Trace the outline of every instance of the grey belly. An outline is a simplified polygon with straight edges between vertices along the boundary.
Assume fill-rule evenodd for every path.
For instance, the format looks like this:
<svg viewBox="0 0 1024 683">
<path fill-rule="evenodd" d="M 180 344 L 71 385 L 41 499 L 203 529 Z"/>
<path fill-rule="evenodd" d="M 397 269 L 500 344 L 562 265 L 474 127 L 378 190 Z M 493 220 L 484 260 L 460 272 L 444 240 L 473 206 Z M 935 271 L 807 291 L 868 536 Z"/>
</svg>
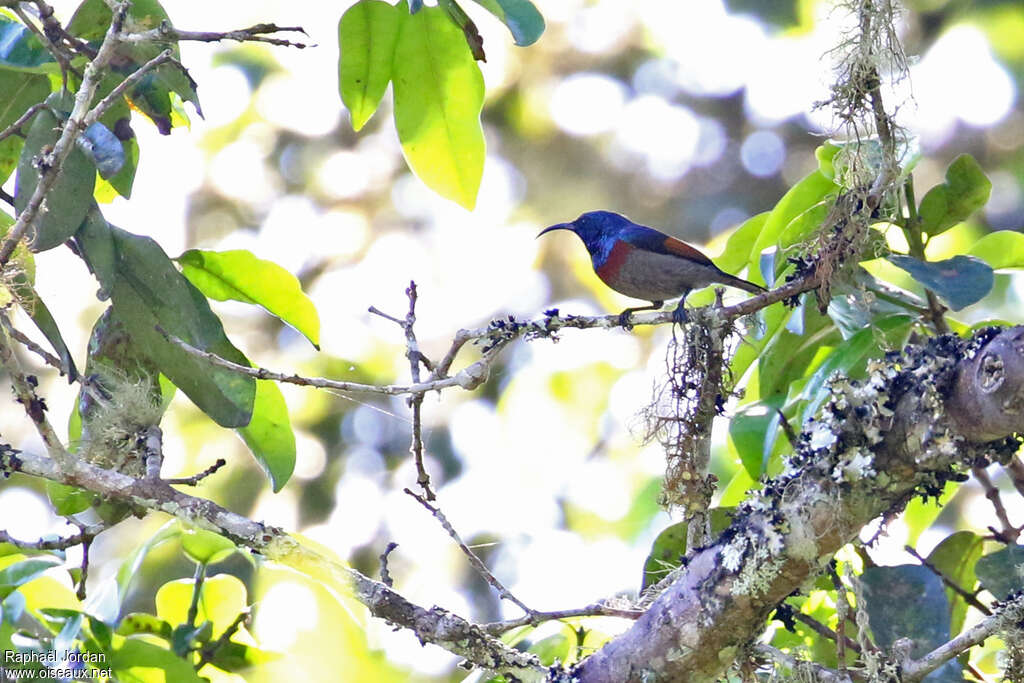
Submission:
<svg viewBox="0 0 1024 683">
<path fill-rule="evenodd" d="M 614 289 L 627 296 L 652 301 L 663 301 L 675 298 L 687 293 L 692 289 L 703 287 L 712 282 L 710 269 L 678 257 L 636 250 L 630 253 L 619 271 L 614 283 L 607 283 Z"/>
</svg>

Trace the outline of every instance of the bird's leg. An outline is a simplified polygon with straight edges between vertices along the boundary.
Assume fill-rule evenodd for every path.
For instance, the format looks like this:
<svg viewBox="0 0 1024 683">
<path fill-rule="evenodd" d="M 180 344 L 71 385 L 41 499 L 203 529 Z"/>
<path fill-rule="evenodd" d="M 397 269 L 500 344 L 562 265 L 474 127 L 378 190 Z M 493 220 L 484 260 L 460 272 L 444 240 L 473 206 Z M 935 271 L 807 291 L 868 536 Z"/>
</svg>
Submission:
<svg viewBox="0 0 1024 683">
<path fill-rule="evenodd" d="M 653 310 L 660 309 L 664 303 L 663 301 L 652 301 L 652 305 L 643 307 L 626 308 L 619 316 L 619 325 L 628 330 L 633 328 L 629 322 L 629 318 L 632 313 L 640 311 Z"/>
<path fill-rule="evenodd" d="M 684 306 L 685 298 L 685 294 L 679 301 L 676 308 L 674 309 L 672 317 L 673 323 L 682 325 L 688 321 L 688 315 Z"/>
</svg>

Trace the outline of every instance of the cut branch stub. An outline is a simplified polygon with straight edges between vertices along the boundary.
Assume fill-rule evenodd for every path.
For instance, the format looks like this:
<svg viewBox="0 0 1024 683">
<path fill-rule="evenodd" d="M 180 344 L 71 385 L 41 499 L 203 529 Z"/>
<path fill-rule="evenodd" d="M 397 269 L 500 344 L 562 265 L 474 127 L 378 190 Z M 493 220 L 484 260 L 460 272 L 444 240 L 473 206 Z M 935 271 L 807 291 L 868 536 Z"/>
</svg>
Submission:
<svg viewBox="0 0 1024 683">
<path fill-rule="evenodd" d="M 1001 330 L 991 327 L 980 340 L 980 345 L 968 359 L 961 363 L 952 398 L 948 407 L 948 413 L 963 436 L 972 441 L 988 441 L 1006 437 L 1014 433 L 1024 431 L 1024 325 Z"/>
</svg>

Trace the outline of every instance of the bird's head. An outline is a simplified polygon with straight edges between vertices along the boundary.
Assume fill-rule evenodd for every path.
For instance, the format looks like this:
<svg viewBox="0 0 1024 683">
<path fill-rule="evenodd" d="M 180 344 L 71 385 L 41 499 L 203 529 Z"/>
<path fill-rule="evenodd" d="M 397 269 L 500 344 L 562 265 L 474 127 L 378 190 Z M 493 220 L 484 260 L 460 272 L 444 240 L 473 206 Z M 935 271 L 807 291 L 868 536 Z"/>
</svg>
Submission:
<svg viewBox="0 0 1024 683">
<path fill-rule="evenodd" d="M 622 215 L 607 211 L 592 211 L 583 214 L 573 221 L 566 223 L 555 224 L 541 231 L 537 236 L 556 230 L 563 229 L 572 231 L 578 235 L 592 254 L 605 251 L 614 240 L 620 230 L 630 225 L 630 221 Z"/>
</svg>

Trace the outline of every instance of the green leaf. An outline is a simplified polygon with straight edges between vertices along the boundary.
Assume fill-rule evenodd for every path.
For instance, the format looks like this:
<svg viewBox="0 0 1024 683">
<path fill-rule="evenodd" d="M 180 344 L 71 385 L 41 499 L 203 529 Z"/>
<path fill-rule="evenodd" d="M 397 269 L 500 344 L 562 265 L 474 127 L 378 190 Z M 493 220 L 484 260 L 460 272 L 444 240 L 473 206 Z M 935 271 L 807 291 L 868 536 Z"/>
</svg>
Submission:
<svg viewBox="0 0 1024 683">
<path fill-rule="evenodd" d="M 115 680 L 125 683 L 148 683 L 156 681 L 174 681 L 174 683 L 207 683 L 207 679 L 199 677 L 191 663 L 165 648 L 138 638 L 122 638 L 109 654 L 105 664 L 113 670 Z"/>
<path fill-rule="evenodd" d="M 12 124 L 33 105 L 44 101 L 50 92 L 48 77 L 42 75 L 0 70 L 0 93 L 4 93 L 0 106 L 0 130 L 4 130 Z M 15 168 L 23 145 L 23 139 L 17 135 L 13 135 L 0 142 L 0 183 L 4 182 Z"/>
<path fill-rule="evenodd" d="M 350 112 L 353 129 L 357 131 L 361 129 L 376 110 L 392 77 L 392 67 L 397 39 L 405 13 L 402 9 L 379 0 L 361 0 L 346 11 L 341 17 L 338 29 L 340 53 L 339 58 L 339 88 L 342 100 Z"/>
<path fill-rule="evenodd" d="M 922 199 L 918 211 L 921 229 L 931 237 L 941 233 L 964 220 L 987 203 L 991 190 L 991 183 L 977 162 L 968 154 L 961 154 L 947 168 L 945 182 L 930 189 Z"/>
<path fill-rule="evenodd" d="M 671 525 L 662 530 L 652 545 L 651 551 L 645 561 L 641 591 L 663 579 L 670 571 L 679 566 L 687 548 L 687 530 L 688 522 L 682 521 Z M 720 534 L 732 522 L 733 508 L 717 507 L 710 510 L 712 536 Z"/>
<path fill-rule="evenodd" d="M 205 565 L 221 561 L 237 551 L 235 544 L 225 537 L 208 530 L 193 528 L 181 525 L 180 539 L 184 551 L 194 562 Z"/>
<path fill-rule="evenodd" d="M 672 524 L 661 531 L 653 543 L 651 550 L 644 563 L 643 577 L 641 587 L 641 591 L 665 578 L 672 570 L 679 566 L 686 551 L 686 545 L 688 522 L 683 521 Z"/>
<path fill-rule="evenodd" d="M 168 622 L 148 613 L 129 613 L 122 618 L 117 629 L 118 635 L 127 636 L 141 634 L 148 634 L 157 636 L 169 642 L 172 635 L 172 627 Z"/>
<path fill-rule="evenodd" d="M 765 473 L 770 457 L 773 453 L 779 430 L 777 426 L 778 412 L 782 405 L 786 396 L 775 396 L 769 399 L 745 405 L 738 409 L 729 423 L 729 436 L 739 456 L 744 469 L 752 480 L 757 481 Z M 776 423 L 775 429 L 769 428 Z"/>
<path fill-rule="evenodd" d="M 96 494 L 77 487 L 66 485 L 47 480 L 46 487 L 47 494 L 56 514 L 60 516 L 68 516 L 82 512 L 91 506 Z"/>
<path fill-rule="evenodd" d="M 132 580 L 138 575 L 142 564 L 149 552 L 166 541 L 176 537 L 182 532 L 177 520 L 171 520 L 164 524 L 156 533 L 149 537 L 146 541 L 131 552 L 124 560 L 118 569 L 116 577 L 118 605 L 122 604 L 127 596 Z"/>
<path fill-rule="evenodd" d="M 982 586 L 999 600 L 1005 600 L 1011 593 L 1024 589 L 1024 575 L 1020 569 L 1024 564 L 1024 545 L 1012 545 L 987 555 L 979 559 L 975 566 L 975 572 Z"/>
<path fill-rule="evenodd" d="M 238 250 L 219 252 L 192 249 L 175 258 L 182 267 L 182 273 L 206 296 L 219 301 L 234 300 L 260 306 L 300 332 L 318 349 L 320 320 L 313 303 L 303 291 L 297 278 L 278 264 L 255 257 L 250 251 Z"/>
<path fill-rule="evenodd" d="M 76 238 L 87 261 L 111 299 L 115 316 L 124 324 L 137 349 L 143 353 L 204 412 L 222 426 L 239 427 L 247 425 L 251 418 L 256 389 L 254 379 L 217 366 L 186 351 L 164 337 L 157 327 L 195 347 L 239 364 L 248 365 L 247 359 L 226 337 L 221 322 L 211 310 L 205 297 L 178 271 L 159 245 L 150 238 L 133 234 L 106 224 L 101 216 L 85 222 Z"/>
<path fill-rule="evenodd" d="M 528 46 L 536 42 L 545 30 L 545 23 L 543 17 L 534 5 L 528 0 L 474 0 L 480 5 L 489 11 L 506 25 L 518 46 Z"/>
<path fill-rule="evenodd" d="M 225 643 L 219 645 L 213 653 L 210 662 L 216 667 L 228 672 L 239 673 L 279 659 L 284 655 L 271 652 L 230 640 Z"/>
<path fill-rule="evenodd" d="M 0 599 L 4 599 L 18 587 L 40 576 L 46 571 L 60 564 L 59 560 L 54 557 L 42 556 L 19 561 L 0 569 Z"/>
<path fill-rule="evenodd" d="M 205 579 L 201 585 L 196 622 L 196 626 L 208 621 L 212 623 L 214 637 L 218 636 L 228 628 L 240 612 L 247 610 L 247 595 L 245 585 L 237 578 L 229 574 L 220 574 Z M 172 624 L 182 624 L 186 622 L 195 584 L 192 579 L 181 579 L 168 582 L 160 587 L 155 595 L 156 615 Z"/>
<path fill-rule="evenodd" d="M 993 270 L 1024 268 L 1024 234 L 1010 230 L 1004 230 L 987 234 L 973 244 L 967 252 L 968 255 L 977 257 L 985 261 Z"/>
<path fill-rule="evenodd" d="M 83 152 L 76 147 L 71 150 L 34 223 L 35 231 L 30 230 L 29 247 L 36 252 L 48 250 L 60 245 L 73 235 L 85 217 L 92 202 L 92 194 L 95 181 L 95 168 Z M 34 118 L 26 139 L 18 165 L 15 190 L 15 208 L 19 214 L 24 210 L 37 186 L 40 174 L 34 162 L 43 152 L 44 148 L 50 149 L 60 136 L 59 120 L 48 108 L 39 112 Z M 46 101 L 49 106 L 61 111 L 70 111 L 74 98 L 68 93 L 53 93 Z"/>
<path fill-rule="evenodd" d="M 69 382 L 73 382 L 78 376 L 78 371 L 54 318 L 34 288 L 27 281 L 22 272 L 13 278 L 11 290 L 15 293 L 23 309 L 51 345 L 61 362 L 60 374 L 67 376 Z"/>
<path fill-rule="evenodd" d="M 717 266 L 724 271 L 734 274 L 747 265 L 751 258 L 751 253 L 753 246 L 756 242 L 765 222 L 769 216 L 771 212 L 763 212 L 748 219 L 743 223 L 729 236 L 723 253 L 714 259 Z"/>
<path fill-rule="evenodd" d="M 921 565 L 876 566 L 866 569 L 860 577 L 864 590 L 864 601 L 870 624 L 877 645 L 887 651 L 900 637 L 913 639 L 911 657 L 920 657 L 946 642 L 950 636 L 949 606 L 941 580 L 933 571 Z M 962 680 L 959 662 L 952 660 L 925 679 L 931 683 Z"/>
<path fill-rule="evenodd" d="M 994 284 L 993 269 L 984 261 L 972 256 L 958 255 L 946 260 L 933 262 L 925 262 L 909 256 L 899 255 L 890 255 L 887 259 L 895 265 L 906 271 L 918 282 L 939 295 L 955 312 L 981 300 L 990 292 Z"/>
<path fill-rule="evenodd" d="M 983 553 L 984 539 L 971 531 L 958 531 L 948 536 L 936 546 L 928 556 L 928 562 L 950 580 L 969 592 L 973 591 L 976 580 L 974 566 Z M 968 608 L 967 603 L 962 596 L 951 588 L 946 588 L 947 598 L 951 605 L 951 634 L 959 633 L 963 625 Z"/>
<path fill-rule="evenodd" d="M 829 201 L 823 201 L 815 204 L 799 214 L 786 226 L 779 237 L 778 244 L 779 251 L 783 251 L 789 247 L 802 241 L 804 237 L 820 228 L 832 210 L 833 202 Z"/>
<path fill-rule="evenodd" d="M 765 249 L 774 246 L 782 233 L 790 223 L 804 212 L 825 199 L 826 196 L 838 189 L 837 185 L 819 171 L 815 170 L 802 179 L 786 192 L 769 214 L 751 251 L 749 262 L 749 272 L 752 276 L 758 272 L 761 252 Z M 775 283 L 765 283 L 770 286 Z"/>
<path fill-rule="evenodd" d="M 419 178 L 437 193 L 471 210 L 475 205 L 484 164 L 485 144 L 480 118 L 484 95 L 484 85 L 482 75 L 460 31 L 439 7 L 425 7 L 415 14 L 405 17 L 396 47 L 393 74 L 396 128 L 408 163 Z"/>
<path fill-rule="evenodd" d="M 52 56 L 36 35 L 29 30 L 24 24 L 0 13 L 0 69 L 13 70 L 36 73 L 59 73 L 59 68 Z"/>
<path fill-rule="evenodd" d="M 276 383 L 268 380 L 257 380 L 257 385 L 252 417 L 248 425 L 237 430 L 239 434 L 271 481 L 274 492 L 278 492 L 288 481 L 294 469 L 296 454 L 295 438 L 291 427 L 289 413 L 282 393 Z"/>
</svg>

